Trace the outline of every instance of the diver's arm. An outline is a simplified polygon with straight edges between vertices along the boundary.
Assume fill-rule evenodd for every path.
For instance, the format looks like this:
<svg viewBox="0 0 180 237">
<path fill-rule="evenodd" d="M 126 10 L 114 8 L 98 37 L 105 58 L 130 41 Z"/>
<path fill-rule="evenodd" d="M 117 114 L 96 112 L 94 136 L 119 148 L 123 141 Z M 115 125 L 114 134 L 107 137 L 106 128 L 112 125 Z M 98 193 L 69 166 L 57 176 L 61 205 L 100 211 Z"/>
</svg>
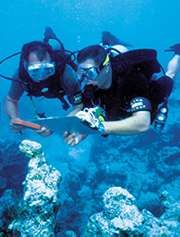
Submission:
<svg viewBox="0 0 180 237">
<path fill-rule="evenodd" d="M 119 120 L 120 121 L 105 122 L 101 123 L 104 125 L 105 130 L 105 134 L 130 135 L 136 134 L 147 131 L 149 129 L 151 122 L 151 115 L 149 111 L 140 111 L 133 113 L 132 116 L 125 119 Z"/>
<path fill-rule="evenodd" d="M 13 79 L 14 77 L 14 79 L 11 84 L 8 94 L 5 100 L 5 107 L 7 114 L 9 117 L 11 121 L 19 117 L 18 106 L 18 102 L 23 94 L 24 93 L 24 89 L 22 85 L 19 81 L 20 81 L 18 74 L 18 69 L 14 74 Z"/>
<path fill-rule="evenodd" d="M 150 117 L 150 112 L 148 111 L 138 111 L 140 112 L 136 112 L 130 117 L 122 120 L 109 122 L 102 122 L 102 123 L 104 126 L 105 131 L 103 133 L 107 135 L 107 134 L 126 135 L 131 135 L 136 134 L 147 131 L 149 129 L 150 125 L 150 121 L 151 121 Z M 77 145 L 79 143 L 87 137 L 87 135 L 80 134 L 74 133 L 70 133 L 66 132 L 64 135 L 64 138 L 67 144 L 73 146 Z"/>
<path fill-rule="evenodd" d="M 10 120 L 15 119 L 19 117 L 18 106 L 18 100 L 15 100 L 8 96 L 7 96 L 5 100 L 5 107 L 8 117 L 9 115 Z"/>
<path fill-rule="evenodd" d="M 173 58 L 169 61 L 167 69 L 166 76 L 171 77 L 169 78 L 174 79 L 176 76 L 178 72 L 179 74 L 180 68 L 180 56 L 179 54 L 175 54 Z"/>
<path fill-rule="evenodd" d="M 24 90 L 22 86 L 19 82 L 15 81 L 12 81 L 12 83 L 10 87 L 10 89 L 7 96 L 5 100 L 5 108 L 7 113 L 10 118 L 10 119 L 14 119 L 18 117 L 19 117 L 18 108 L 18 102 L 23 94 L 24 92 Z M 17 75 L 15 74 L 14 78 L 17 79 L 18 79 Z"/>
</svg>

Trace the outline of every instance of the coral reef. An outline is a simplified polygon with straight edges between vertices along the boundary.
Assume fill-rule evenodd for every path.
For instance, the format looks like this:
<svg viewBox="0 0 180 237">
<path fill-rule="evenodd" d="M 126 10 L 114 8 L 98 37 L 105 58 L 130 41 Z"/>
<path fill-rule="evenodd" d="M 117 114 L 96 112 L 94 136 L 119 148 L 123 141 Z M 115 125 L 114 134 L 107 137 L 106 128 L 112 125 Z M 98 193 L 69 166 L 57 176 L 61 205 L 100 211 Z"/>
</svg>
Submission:
<svg viewBox="0 0 180 237">
<path fill-rule="evenodd" d="M 88 223 L 85 235 L 83 236 L 90 237 L 94 237 L 98 236 L 107 237 L 112 237 L 116 236 L 127 237 L 141 236 L 150 237 L 154 236 L 163 237 L 178 237 L 180 232 L 180 225 L 179 221 L 180 217 L 180 203 L 174 203 L 168 196 L 167 192 L 162 193 L 162 202 L 166 205 L 167 209 L 163 215 L 158 219 L 151 213 L 144 209 L 141 213 L 138 209 L 135 204 L 135 198 L 126 190 L 120 187 L 112 187 L 105 192 L 103 196 L 103 211 L 100 212 L 91 216 Z"/>
<path fill-rule="evenodd" d="M 137 136 L 130 137 L 122 136 L 110 136 L 106 139 L 93 137 L 94 141 L 89 152 L 82 146 L 73 149 L 67 148 L 72 153 L 84 149 L 83 155 L 70 156 L 64 152 L 64 145 L 60 143 L 57 151 L 52 154 L 48 152 L 49 158 L 49 162 L 56 160 L 58 164 L 58 168 L 63 175 L 63 181 L 61 184 L 60 194 L 57 202 L 61 204 L 63 211 L 58 210 L 55 219 L 55 233 L 58 237 L 73 236 L 83 236 L 88 221 L 88 217 L 93 214 L 102 210 L 101 197 L 104 192 L 109 188 L 115 186 L 121 187 L 129 191 L 137 199 L 136 203 L 139 211 L 145 220 L 155 226 L 156 226 L 158 231 L 161 223 L 167 227 L 169 232 L 172 228 L 176 229 L 177 220 L 177 215 L 173 216 L 171 211 L 172 219 L 167 219 L 163 224 L 162 219 L 165 214 L 173 208 L 174 212 L 178 209 L 176 200 L 180 198 L 179 190 L 180 188 L 180 179 L 176 178 L 180 175 L 179 156 L 180 158 L 179 149 L 180 144 L 179 135 L 179 126 L 178 122 L 174 125 L 170 125 L 162 134 L 158 134 L 151 132 Z M 22 197 L 22 183 L 29 167 L 27 167 L 29 159 L 24 159 L 23 155 L 18 151 L 17 142 L 13 143 L 8 141 L 0 141 L 0 158 L 1 162 L 0 173 L 0 192 L 3 199 L 6 194 L 5 190 L 8 189 Z M 6 203 L 7 199 L 4 199 L 2 209 L 1 229 L 5 230 L 12 219 L 6 213 Z M 171 207 L 169 210 L 162 200 L 163 195 L 159 196 L 165 189 L 173 198 Z M 23 205 L 19 205 L 18 210 L 22 217 L 23 213 Z M 12 203 L 16 204 L 16 197 L 12 196 Z M 31 150 L 27 150 L 28 154 L 31 154 Z M 147 233 L 150 231 L 147 227 Z"/>
<path fill-rule="evenodd" d="M 76 232 L 77 236 L 83 236 L 85 227 L 88 220 L 88 216 L 101 210 L 101 195 L 109 188 L 115 186 L 120 186 L 130 192 L 137 199 L 136 204 L 140 211 L 146 209 L 158 218 L 164 213 L 165 208 L 160 199 L 160 194 L 166 189 L 174 199 L 178 200 L 180 197 L 178 190 L 180 189 L 179 169 L 179 151 L 180 141 L 177 137 L 176 132 L 178 128 L 176 123 L 176 126 L 169 126 L 168 130 L 160 134 L 151 131 L 148 133 L 136 136 L 110 136 L 107 138 L 95 138 L 91 148 L 91 152 L 86 164 L 82 165 L 83 156 L 78 159 L 70 158 L 62 161 L 61 165 L 66 168 L 62 172 L 64 177 L 61 189 L 60 201 L 63 207 L 63 212 L 59 211 L 56 217 L 56 230 L 63 237 L 65 236 L 65 231 L 71 229 Z"/>
<path fill-rule="evenodd" d="M 19 234 L 23 237 L 28 236 L 40 237 L 49 236 L 54 236 L 55 212 L 58 207 L 58 190 L 61 179 L 61 175 L 56 169 L 49 165 L 47 163 L 40 144 L 29 140 L 23 140 L 20 145 L 20 150 L 25 153 L 26 156 L 29 157 L 28 172 L 26 178 L 24 182 L 24 195 L 23 199 L 19 205 L 19 211 L 18 215 L 12 223 L 8 227 L 14 235 Z"/>
</svg>

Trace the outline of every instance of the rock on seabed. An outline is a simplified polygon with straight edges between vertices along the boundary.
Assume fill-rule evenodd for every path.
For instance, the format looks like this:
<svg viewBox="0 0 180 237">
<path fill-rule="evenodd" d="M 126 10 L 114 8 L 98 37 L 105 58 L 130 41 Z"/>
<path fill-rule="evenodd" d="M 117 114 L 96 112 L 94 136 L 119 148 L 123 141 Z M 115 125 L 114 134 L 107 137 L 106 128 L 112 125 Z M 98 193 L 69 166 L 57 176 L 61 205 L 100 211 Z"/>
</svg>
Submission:
<svg viewBox="0 0 180 237">
<path fill-rule="evenodd" d="M 153 216 L 153 214 L 145 209 L 141 212 L 138 209 L 135 204 L 135 200 L 134 196 L 130 194 L 127 190 L 120 187 L 112 187 L 105 192 L 103 196 L 103 210 L 100 212 L 91 216 L 88 222 L 86 232 L 84 236 L 89 237 L 116 237 L 114 236 L 143 237 L 176 237 L 180 236 L 180 203 L 176 203 L 169 198 L 167 192 L 162 193 L 162 202 L 165 206 L 165 211 L 159 219 Z"/>
<path fill-rule="evenodd" d="M 19 147 L 22 152 L 29 158 L 28 171 L 26 178 L 24 182 L 24 196 L 22 201 L 19 205 L 19 214 L 15 220 L 9 225 L 9 229 L 11 230 L 13 234 L 20 234 L 21 237 L 25 237 L 29 236 L 34 237 L 47 237 L 54 236 L 55 218 L 55 210 L 58 206 L 58 192 L 59 186 L 61 179 L 61 174 L 57 170 L 47 163 L 43 152 L 41 144 L 33 141 L 27 140 L 23 140 Z"/>
</svg>

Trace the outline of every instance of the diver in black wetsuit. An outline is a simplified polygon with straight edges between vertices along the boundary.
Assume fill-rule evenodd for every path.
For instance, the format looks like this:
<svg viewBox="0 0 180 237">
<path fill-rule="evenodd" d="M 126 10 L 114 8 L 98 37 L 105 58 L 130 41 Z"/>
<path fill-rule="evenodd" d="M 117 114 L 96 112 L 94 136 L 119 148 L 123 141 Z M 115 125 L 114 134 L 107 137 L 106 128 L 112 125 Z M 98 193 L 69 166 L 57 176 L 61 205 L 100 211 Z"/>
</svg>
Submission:
<svg viewBox="0 0 180 237">
<path fill-rule="evenodd" d="M 14 129 L 18 131 L 24 127 L 16 126 L 15 122 L 18 118 L 19 120 L 18 103 L 24 92 L 27 92 L 29 97 L 38 97 L 42 96 L 48 98 L 55 98 L 59 99 L 63 106 L 65 110 L 69 107 L 69 102 L 74 108 L 72 114 L 79 110 L 81 107 L 81 94 L 78 80 L 77 79 L 75 71 L 75 66 L 66 53 L 62 43 L 56 36 L 51 29 L 52 28 L 47 28 L 45 32 L 45 37 L 43 41 L 35 41 L 25 44 L 22 49 L 21 54 L 20 62 L 18 70 L 13 79 L 8 95 L 6 99 L 6 111 L 10 118 L 10 124 Z M 36 131 L 43 136 L 47 136 L 51 134 L 49 130 L 43 127 L 41 130 Z M 68 101 L 63 97 L 67 95 Z"/>
<path fill-rule="evenodd" d="M 162 102 L 165 106 L 173 87 L 173 80 L 179 70 L 180 64 L 180 46 L 179 44 L 169 49 L 175 52 L 173 59 L 169 62 L 167 72 L 157 80 L 153 79 L 154 73 L 159 73 L 161 68 L 159 63 L 156 58 L 156 51 L 147 49 L 141 50 L 134 50 L 126 52 L 122 54 L 121 52 L 114 57 L 112 57 L 110 51 L 99 45 L 93 45 L 81 50 L 77 56 L 78 66 L 78 73 L 82 86 L 84 107 L 90 108 L 92 107 L 99 106 L 105 110 L 106 118 L 104 122 L 99 122 L 96 128 L 103 134 L 117 134 L 128 135 L 135 134 L 147 131 L 153 121 L 158 122 L 156 117 L 158 112 L 158 107 Z M 66 138 L 67 144 L 74 145 L 80 142 L 84 137 L 82 136 L 77 138 L 76 134 L 67 134 Z M 90 126 L 94 127 L 93 123 L 93 113 L 90 113 L 91 119 L 89 119 Z M 87 120 L 87 108 L 84 114 L 84 120 Z M 81 113 L 79 117 L 83 120 L 83 113 Z M 94 121 L 97 122 L 97 118 L 95 116 Z"/>
</svg>

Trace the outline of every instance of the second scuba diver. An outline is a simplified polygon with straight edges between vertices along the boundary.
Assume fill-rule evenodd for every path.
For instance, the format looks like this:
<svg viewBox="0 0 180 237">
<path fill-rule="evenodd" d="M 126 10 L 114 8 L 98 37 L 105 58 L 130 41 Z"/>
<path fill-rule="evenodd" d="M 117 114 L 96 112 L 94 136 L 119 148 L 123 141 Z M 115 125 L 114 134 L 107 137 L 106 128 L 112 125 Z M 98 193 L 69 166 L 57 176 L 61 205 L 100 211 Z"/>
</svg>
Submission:
<svg viewBox="0 0 180 237">
<path fill-rule="evenodd" d="M 63 105 L 63 109 L 67 109 L 69 106 L 68 102 L 65 100 L 64 96 L 66 95 L 71 105 L 73 105 L 74 109 L 71 114 L 77 112 L 81 107 L 81 94 L 79 86 L 79 83 L 76 78 L 76 74 L 74 69 L 75 65 L 66 54 L 66 52 L 60 40 L 56 37 L 51 28 L 47 28 L 45 33 L 45 37 L 43 42 L 39 41 L 35 41 L 25 44 L 22 49 L 21 54 L 19 67 L 17 72 L 11 85 L 5 104 L 7 112 L 10 118 L 10 125 L 16 130 L 22 129 L 24 126 L 18 126 L 14 123 L 20 117 L 18 109 L 18 103 L 20 99 L 24 92 L 27 92 L 29 97 L 38 97 L 43 96 L 47 98 L 56 98 L 60 100 Z M 36 131 L 41 135 L 46 136 L 50 135 L 52 133 L 46 128 L 44 127 Z M 50 44 L 49 41 L 55 41 L 56 45 L 58 44 L 58 48 L 54 49 Z"/>
<path fill-rule="evenodd" d="M 155 50 L 148 49 L 138 50 L 133 50 L 123 53 L 119 52 L 115 57 L 111 55 L 111 48 L 105 48 L 99 45 L 90 46 L 83 49 L 77 54 L 78 68 L 78 74 L 82 85 L 83 95 L 83 102 L 86 109 L 78 113 L 79 118 L 89 123 L 90 127 L 98 129 L 103 135 L 113 134 L 126 135 L 136 134 L 147 131 L 152 123 L 154 122 L 155 127 L 163 128 L 167 115 L 167 100 L 173 88 L 173 80 L 180 69 L 180 44 L 176 44 L 166 51 L 174 51 L 175 55 L 169 63 L 166 73 L 158 79 L 154 78 L 154 74 L 160 72 L 161 67 L 156 57 L 157 55 Z M 73 146 L 79 143 L 85 136 L 81 135 L 80 140 L 77 134 L 66 134 L 65 139 L 67 143 Z M 98 121 L 96 110 L 97 106 L 103 108 L 106 114 L 105 121 Z"/>
</svg>

